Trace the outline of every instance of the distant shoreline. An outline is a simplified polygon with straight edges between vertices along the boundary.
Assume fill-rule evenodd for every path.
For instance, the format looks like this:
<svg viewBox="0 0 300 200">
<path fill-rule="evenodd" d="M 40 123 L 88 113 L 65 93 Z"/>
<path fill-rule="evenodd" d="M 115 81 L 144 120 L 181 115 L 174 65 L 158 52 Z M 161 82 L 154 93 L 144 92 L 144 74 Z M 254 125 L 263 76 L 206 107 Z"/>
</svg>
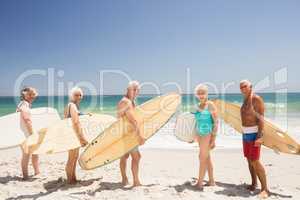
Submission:
<svg viewBox="0 0 300 200">
<path fill-rule="evenodd" d="M 285 93 L 281 92 L 257 92 L 257 94 L 274 94 L 300 94 L 300 92 L 289 92 Z M 210 96 L 215 95 L 241 95 L 241 93 L 211 93 L 209 94 Z M 96 95 L 84 95 L 87 96 L 122 96 L 125 94 L 106 94 L 102 95 L 98 94 Z M 38 97 L 68 97 L 68 95 L 41 95 Z M 158 94 L 152 94 L 148 93 L 150 94 L 140 94 L 140 96 L 152 96 L 161 95 L 164 93 Z M 5 95 L 1 96 L 0 94 L 0 98 L 11 97 L 19 98 L 21 96 L 11 96 Z M 193 93 L 183 93 L 180 95 L 193 95 Z"/>
</svg>

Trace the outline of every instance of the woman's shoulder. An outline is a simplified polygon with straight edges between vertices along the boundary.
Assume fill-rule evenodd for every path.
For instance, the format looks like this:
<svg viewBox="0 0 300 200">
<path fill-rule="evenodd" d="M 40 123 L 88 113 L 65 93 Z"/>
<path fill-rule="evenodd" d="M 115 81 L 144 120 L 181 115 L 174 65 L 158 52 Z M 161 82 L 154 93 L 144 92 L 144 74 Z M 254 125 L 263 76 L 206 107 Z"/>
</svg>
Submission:
<svg viewBox="0 0 300 200">
<path fill-rule="evenodd" d="M 66 107 L 68 108 L 69 107 L 75 106 L 75 103 L 71 102 L 69 102 Z"/>
<path fill-rule="evenodd" d="M 126 98 L 128 97 L 124 97 L 120 100 L 119 105 L 120 107 L 129 106 L 131 105 L 131 103 L 130 99 Z"/>
<path fill-rule="evenodd" d="M 77 112 L 78 110 L 78 108 L 76 104 L 72 102 L 69 102 L 67 106 L 67 108 L 76 110 Z"/>
<path fill-rule="evenodd" d="M 22 102 L 21 100 L 17 107 L 18 112 L 19 111 L 24 110 L 22 111 L 27 110 L 30 108 L 30 104 L 26 101 L 22 100 Z"/>
<path fill-rule="evenodd" d="M 213 101 L 209 100 L 208 99 L 207 106 L 208 104 L 208 109 L 211 111 L 215 111 L 217 109 L 215 103 Z"/>
<path fill-rule="evenodd" d="M 213 101 L 209 100 L 207 102 L 208 107 L 209 106 L 215 106 L 215 103 Z"/>
</svg>

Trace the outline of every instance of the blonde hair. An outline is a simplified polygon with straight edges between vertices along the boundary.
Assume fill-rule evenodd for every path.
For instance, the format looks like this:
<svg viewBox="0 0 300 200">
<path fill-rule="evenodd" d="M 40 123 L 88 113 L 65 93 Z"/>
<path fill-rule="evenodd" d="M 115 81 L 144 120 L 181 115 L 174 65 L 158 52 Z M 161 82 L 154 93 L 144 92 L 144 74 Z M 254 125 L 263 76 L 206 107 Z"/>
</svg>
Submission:
<svg viewBox="0 0 300 200">
<path fill-rule="evenodd" d="M 130 81 L 128 84 L 127 89 L 134 88 L 140 88 L 140 83 L 138 81 L 134 80 L 135 81 Z"/>
<path fill-rule="evenodd" d="M 25 96 L 28 94 L 33 93 L 36 98 L 38 95 L 38 93 L 36 89 L 32 87 L 24 87 L 21 91 L 20 96 L 21 100 L 25 100 Z"/>
<path fill-rule="evenodd" d="M 198 84 L 195 88 L 194 92 L 195 96 L 198 92 L 199 91 L 204 91 L 207 95 L 208 93 L 208 89 L 207 85 L 203 84 Z"/>
<path fill-rule="evenodd" d="M 71 101 L 76 93 L 80 93 L 83 98 L 83 92 L 81 88 L 76 86 L 72 88 L 69 93 L 69 99 L 70 97 Z"/>
</svg>

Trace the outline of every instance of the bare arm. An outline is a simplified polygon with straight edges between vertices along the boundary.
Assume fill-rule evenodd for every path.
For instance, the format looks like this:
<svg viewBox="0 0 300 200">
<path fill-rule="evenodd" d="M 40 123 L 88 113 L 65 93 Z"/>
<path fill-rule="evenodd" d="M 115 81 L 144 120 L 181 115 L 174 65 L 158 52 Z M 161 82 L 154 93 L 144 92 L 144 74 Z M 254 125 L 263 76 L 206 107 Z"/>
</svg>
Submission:
<svg viewBox="0 0 300 200">
<path fill-rule="evenodd" d="M 256 113 L 258 124 L 258 138 L 259 138 L 263 137 L 264 121 L 264 116 L 265 108 L 263 99 L 260 97 L 256 97 L 255 100 L 254 108 Z"/>
<path fill-rule="evenodd" d="M 218 130 L 219 122 L 217 108 L 213 102 L 211 102 L 210 105 L 210 112 L 211 112 L 214 124 L 213 130 L 212 132 L 212 136 L 215 138 L 217 134 Z"/>
<path fill-rule="evenodd" d="M 78 113 L 76 107 L 75 109 L 75 105 L 71 104 L 70 107 L 70 114 L 74 130 L 75 130 L 75 132 L 79 138 L 82 134 L 82 131 L 79 119 Z"/>
<path fill-rule="evenodd" d="M 33 132 L 32 121 L 30 117 L 30 113 L 28 113 L 29 111 L 21 109 L 20 112 L 20 114 L 25 123 L 25 125 L 29 133 L 29 134 L 33 134 Z"/>
<path fill-rule="evenodd" d="M 141 136 L 140 134 L 140 130 L 138 121 L 135 117 L 133 113 L 133 107 L 129 101 L 124 101 L 126 100 L 122 101 L 119 107 L 120 110 L 124 110 L 125 115 L 130 123 L 133 125 L 135 132 L 139 135 L 137 136 Z"/>
</svg>

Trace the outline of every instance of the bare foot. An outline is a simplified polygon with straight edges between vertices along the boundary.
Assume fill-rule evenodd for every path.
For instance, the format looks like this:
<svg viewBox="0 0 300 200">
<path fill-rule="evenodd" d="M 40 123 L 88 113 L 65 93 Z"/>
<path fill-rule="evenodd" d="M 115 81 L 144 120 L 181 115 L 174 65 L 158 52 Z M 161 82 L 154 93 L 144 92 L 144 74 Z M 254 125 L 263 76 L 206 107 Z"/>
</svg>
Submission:
<svg viewBox="0 0 300 200">
<path fill-rule="evenodd" d="M 254 191 L 256 190 L 257 186 L 256 184 L 254 184 L 247 186 L 246 189 L 253 192 Z"/>
<path fill-rule="evenodd" d="M 138 187 L 143 185 L 138 181 L 136 182 L 134 182 L 133 187 Z"/>
<path fill-rule="evenodd" d="M 259 199 L 266 199 L 270 196 L 269 191 L 264 190 L 258 195 Z"/>
<path fill-rule="evenodd" d="M 197 188 L 197 190 L 202 191 L 204 190 L 203 185 L 204 184 L 198 182 L 193 186 Z"/>
<path fill-rule="evenodd" d="M 123 178 L 122 181 L 121 185 L 122 184 L 124 186 L 128 185 L 129 183 L 128 178 Z"/>
<path fill-rule="evenodd" d="M 76 179 L 72 179 L 74 180 L 67 180 L 67 184 L 72 185 L 76 185 L 79 181 Z"/>
<path fill-rule="evenodd" d="M 208 182 L 203 186 L 207 187 L 211 187 L 216 186 L 216 183 L 213 181 L 209 181 L 211 182 Z"/>
<path fill-rule="evenodd" d="M 35 172 L 34 177 L 39 177 L 40 176 L 40 172 L 38 171 L 39 172 Z"/>
<path fill-rule="evenodd" d="M 23 176 L 22 181 L 28 181 L 29 180 L 29 176 Z"/>
</svg>

